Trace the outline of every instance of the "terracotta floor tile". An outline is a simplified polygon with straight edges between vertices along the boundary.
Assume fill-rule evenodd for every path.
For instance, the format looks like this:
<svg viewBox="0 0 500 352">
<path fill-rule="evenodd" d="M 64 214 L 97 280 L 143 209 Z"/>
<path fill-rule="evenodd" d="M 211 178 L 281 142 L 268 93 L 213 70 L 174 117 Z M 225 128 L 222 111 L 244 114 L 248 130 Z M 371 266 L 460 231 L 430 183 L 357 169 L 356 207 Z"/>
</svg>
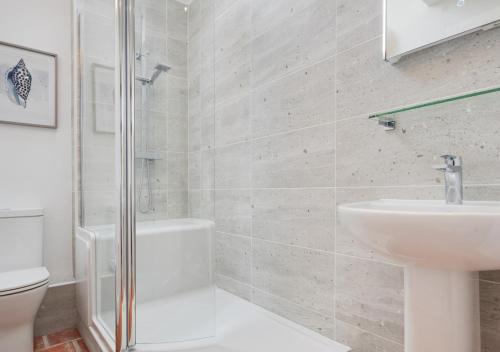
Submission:
<svg viewBox="0 0 500 352">
<path fill-rule="evenodd" d="M 61 344 L 44 349 L 43 352 L 76 352 L 76 351 L 73 345 L 73 342 L 68 342 Z"/>
<path fill-rule="evenodd" d="M 69 329 L 67 329 L 60 332 L 54 333 L 47 336 L 50 346 L 51 346 L 63 343 L 68 341 L 75 340 L 81 338 L 81 337 L 77 329 L 73 328 Z"/>
<path fill-rule="evenodd" d="M 34 342 L 34 350 L 37 351 L 44 348 L 45 347 L 44 343 L 43 338 L 42 336 L 37 336 L 39 337 L 35 337 Z"/>
</svg>

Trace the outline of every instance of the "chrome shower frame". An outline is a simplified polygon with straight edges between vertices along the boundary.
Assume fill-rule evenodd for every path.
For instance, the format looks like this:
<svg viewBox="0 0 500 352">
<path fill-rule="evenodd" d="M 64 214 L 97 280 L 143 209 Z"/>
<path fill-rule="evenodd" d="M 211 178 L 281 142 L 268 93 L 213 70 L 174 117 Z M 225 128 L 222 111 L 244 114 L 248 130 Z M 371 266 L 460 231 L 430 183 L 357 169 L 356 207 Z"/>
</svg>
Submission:
<svg viewBox="0 0 500 352">
<path fill-rule="evenodd" d="M 116 141 L 116 156 L 119 167 L 117 168 L 118 202 L 116 244 L 116 272 L 115 295 L 116 319 L 115 352 L 127 351 L 136 345 L 136 249 L 135 236 L 136 232 L 135 175 L 135 46 L 135 0 L 115 0 L 115 14 L 116 64 L 115 115 L 117 136 Z"/>
</svg>

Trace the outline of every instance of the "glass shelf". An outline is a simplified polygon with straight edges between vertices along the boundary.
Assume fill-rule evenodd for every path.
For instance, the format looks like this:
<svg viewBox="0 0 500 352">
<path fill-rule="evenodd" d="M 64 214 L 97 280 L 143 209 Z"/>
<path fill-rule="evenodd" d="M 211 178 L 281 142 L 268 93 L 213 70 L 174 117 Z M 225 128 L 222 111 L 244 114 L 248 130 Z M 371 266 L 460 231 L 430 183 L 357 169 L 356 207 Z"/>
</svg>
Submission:
<svg viewBox="0 0 500 352">
<path fill-rule="evenodd" d="M 393 117 L 399 113 L 433 106 L 476 97 L 484 95 L 499 92 L 500 94 L 500 87 L 495 87 L 468 93 L 460 95 L 443 98 L 422 103 L 406 106 L 383 112 L 374 113 L 369 115 L 369 119 L 378 119 L 380 124 L 384 126 L 386 129 L 391 130 L 395 128 L 395 122 Z M 500 102 L 500 95 L 499 100 Z"/>
</svg>

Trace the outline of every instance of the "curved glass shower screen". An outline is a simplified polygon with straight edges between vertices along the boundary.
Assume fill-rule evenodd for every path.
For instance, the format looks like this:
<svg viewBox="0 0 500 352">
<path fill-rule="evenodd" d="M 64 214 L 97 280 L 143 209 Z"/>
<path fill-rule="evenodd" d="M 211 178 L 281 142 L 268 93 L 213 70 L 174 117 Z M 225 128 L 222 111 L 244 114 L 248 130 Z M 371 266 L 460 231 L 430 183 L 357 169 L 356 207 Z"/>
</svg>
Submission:
<svg viewBox="0 0 500 352">
<path fill-rule="evenodd" d="M 175 0 L 118 0 L 117 53 L 118 78 L 117 115 L 120 119 L 121 136 L 117 150 L 120 173 L 120 229 L 117 244 L 116 318 L 117 326 L 117 349 L 136 345 L 181 343 L 213 337 L 215 333 L 215 297 L 213 251 L 213 159 L 211 145 L 202 146 L 203 137 L 207 141 L 213 141 L 213 98 L 213 86 L 207 77 L 200 78 L 200 68 L 192 65 L 205 65 L 211 69 L 211 49 L 188 56 L 189 45 L 198 44 L 204 39 L 211 43 L 212 30 L 191 32 L 188 23 L 190 16 L 210 16 L 211 1 L 199 0 L 188 5 Z M 205 80 L 205 103 L 196 96 L 202 90 L 188 79 L 188 73 L 198 75 L 197 84 Z M 203 116 L 205 123 L 197 135 L 190 133 L 195 116 Z"/>
</svg>

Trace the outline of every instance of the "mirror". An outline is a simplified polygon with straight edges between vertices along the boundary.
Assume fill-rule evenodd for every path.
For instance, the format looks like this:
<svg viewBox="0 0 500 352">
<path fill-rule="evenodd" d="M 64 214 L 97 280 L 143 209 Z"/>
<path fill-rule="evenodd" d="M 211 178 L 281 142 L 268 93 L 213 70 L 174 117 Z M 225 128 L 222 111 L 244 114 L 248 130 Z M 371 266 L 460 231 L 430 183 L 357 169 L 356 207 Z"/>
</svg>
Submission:
<svg viewBox="0 0 500 352">
<path fill-rule="evenodd" d="M 391 62 L 396 62 L 403 56 L 411 53 L 478 30 L 486 30 L 500 25 L 500 0 L 385 0 L 385 8 L 384 49 L 385 59 Z"/>
</svg>

